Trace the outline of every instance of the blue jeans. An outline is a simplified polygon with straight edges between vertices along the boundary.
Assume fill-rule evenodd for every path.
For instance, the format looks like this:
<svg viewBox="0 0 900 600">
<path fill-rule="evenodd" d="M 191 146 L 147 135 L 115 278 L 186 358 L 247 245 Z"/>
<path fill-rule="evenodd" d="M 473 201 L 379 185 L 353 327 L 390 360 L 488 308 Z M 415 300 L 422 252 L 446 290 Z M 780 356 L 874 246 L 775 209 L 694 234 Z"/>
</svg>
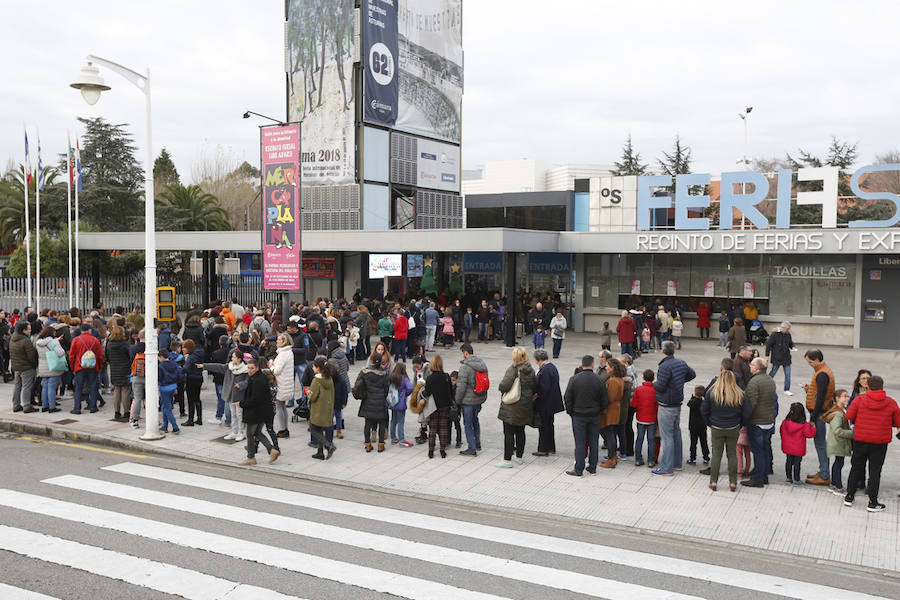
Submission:
<svg viewBox="0 0 900 600">
<path fill-rule="evenodd" d="M 784 389 L 786 391 L 790 390 L 791 384 L 791 364 L 783 365 L 773 364 L 769 374 L 770 377 L 774 377 L 780 367 L 782 367 L 784 371 L 785 378 Z"/>
<path fill-rule="evenodd" d="M 621 353 L 624 354 L 628 354 L 633 357 L 633 348 L 634 344 L 632 343 L 620 343 L 621 349 Z"/>
<path fill-rule="evenodd" d="M 392 441 L 396 440 L 399 442 L 405 441 L 405 422 L 406 410 L 392 410 L 391 411 L 389 431 L 390 431 L 390 436 Z"/>
<path fill-rule="evenodd" d="M 478 325 L 478 337 L 479 341 L 488 342 L 488 324 L 479 322 Z"/>
<path fill-rule="evenodd" d="M 179 429 L 173 413 L 173 400 L 175 389 L 164 391 L 160 388 L 159 392 L 160 402 L 160 409 L 162 413 L 162 422 L 159 428 L 164 431 L 168 431 L 169 423 L 172 427 L 172 431 L 178 431 Z"/>
<path fill-rule="evenodd" d="M 843 488 L 842 479 L 842 470 L 844 465 L 845 457 L 843 456 L 834 456 L 831 469 L 831 485 L 836 488 Z"/>
<path fill-rule="evenodd" d="M 480 434 L 480 424 L 478 416 L 481 409 L 481 405 L 462 405 L 461 407 L 465 430 L 468 450 L 475 451 L 481 447 Z"/>
<path fill-rule="evenodd" d="M 818 474 L 823 479 L 829 479 L 830 475 L 829 460 L 826 449 L 826 438 L 828 426 L 819 415 L 815 422 L 816 432 L 814 440 L 814 444 L 818 458 Z"/>
<path fill-rule="evenodd" d="M 662 447 L 659 465 L 659 470 L 668 474 L 672 474 L 675 468 L 681 469 L 683 457 L 682 440 L 680 425 L 681 406 L 664 406 L 660 405 L 658 409 L 658 416 L 657 421 L 660 433 Z"/>
<path fill-rule="evenodd" d="M 577 473 L 581 474 L 585 467 L 585 451 L 587 445 L 589 448 L 588 467 L 591 471 L 595 471 L 597 466 L 600 445 L 599 440 L 601 417 L 580 417 L 573 414 L 571 418 L 575 447 L 575 464 L 573 470 Z"/>
<path fill-rule="evenodd" d="M 656 423 L 647 424 L 637 423 L 637 431 L 635 445 L 635 462 L 643 462 L 642 450 L 645 434 L 647 439 L 647 462 L 654 462 L 655 458 L 655 443 Z"/>
<path fill-rule="evenodd" d="M 558 358 L 562 347 L 563 339 L 559 338 L 552 338 L 553 345 L 553 349 L 552 354 L 553 358 Z"/>
<path fill-rule="evenodd" d="M 96 370 L 92 369 L 82 369 L 75 373 L 74 386 L 74 405 L 73 410 L 76 414 L 81 412 L 82 391 L 87 387 L 88 405 L 89 410 L 97 410 L 98 384 L 98 374 Z"/>
<path fill-rule="evenodd" d="M 394 346 L 395 360 L 399 362 L 405 362 L 407 355 L 407 339 L 394 339 Z"/>
<path fill-rule="evenodd" d="M 60 378 L 59 376 L 55 376 L 51 377 L 42 377 L 41 389 L 42 409 L 52 409 L 56 408 L 56 394 Z"/>
<path fill-rule="evenodd" d="M 230 411 L 226 411 L 225 403 L 222 396 L 223 384 L 214 383 L 214 386 L 217 398 L 217 405 L 215 417 L 217 419 L 222 419 L 224 415 L 226 421 L 226 425 L 230 423 Z"/>
<path fill-rule="evenodd" d="M 770 450 L 770 430 L 764 430 L 756 425 L 747 425 L 746 430 L 750 449 L 753 459 L 753 468 L 750 475 L 752 480 L 764 483 L 768 483 L 768 477 L 769 465 L 771 461 Z"/>
</svg>

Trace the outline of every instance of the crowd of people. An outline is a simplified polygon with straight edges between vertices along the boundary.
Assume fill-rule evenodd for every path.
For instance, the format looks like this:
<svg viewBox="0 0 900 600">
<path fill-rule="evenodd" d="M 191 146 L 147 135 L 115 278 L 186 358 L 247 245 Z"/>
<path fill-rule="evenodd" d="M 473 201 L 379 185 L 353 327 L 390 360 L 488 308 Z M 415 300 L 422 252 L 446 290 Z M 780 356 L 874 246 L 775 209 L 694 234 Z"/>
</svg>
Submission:
<svg viewBox="0 0 900 600">
<path fill-rule="evenodd" d="M 191 307 L 184 320 L 157 324 L 160 431 L 173 433 L 204 424 L 200 394 L 206 376 L 211 379 L 216 395 L 216 411 L 205 423 L 227 427 L 226 439 L 247 443 L 243 466 L 254 465 L 261 444 L 273 463 L 281 454 L 280 440 L 290 437 L 290 422 L 306 419 L 314 459 L 329 460 L 345 428 L 344 411 L 351 397 L 359 402 L 365 452 L 384 452 L 388 443 L 402 448 L 427 443 L 429 458 L 446 457 L 455 430 L 460 455 L 475 456 L 482 450 L 480 414 L 492 389 L 501 396 L 497 418 L 503 423 L 504 453 L 496 467 L 508 469 L 524 462 L 527 428 L 537 429 L 536 458 L 556 455 L 555 416 L 565 411 L 570 416 L 575 447 L 574 466 L 565 473 L 576 478 L 632 460 L 635 467 L 647 465 L 655 476 L 673 477 L 685 464 L 681 424 L 686 386 L 697 379 L 696 371 L 677 355 L 684 327 L 679 309 L 659 304 L 655 312 L 642 305 L 624 311 L 613 329 L 607 322 L 599 333 L 600 354 L 585 356 L 564 387 L 554 360 L 559 357 L 568 327 L 561 304 L 548 311 L 539 300 L 521 312 L 534 349 L 530 359 L 524 347 L 513 347 L 510 363 L 496 384 L 491 383 L 486 362 L 476 354 L 472 341 L 484 343 L 503 335 L 505 303 L 498 296 L 469 305 L 426 298 L 403 302 L 362 299 L 291 305 L 284 315 L 267 303 L 243 307 L 235 300 L 214 302 L 208 308 Z M 777 432 L 785 458 L 785 484 L 827 486 L 849 506 L 861 489 L 869 496 L 868 511 L 884 510 L 878 499 L 881 469 L 893 428 L 900 428 L 900 408 L 884 391 L 883 378 L 861 369 L 851 390 L 839 389 L 821 350 L 811 349 L 803 355 L 814 376 L 804 387 L 807 401 L 790 403 L 786 418 L 779 424 L 777 370 L 784 370 L 783 403 L 791 394 L 791 355 L 795 349 L 787 321 L 767 338 L 763 357 L 749 345 L 741 316 L 734 316 L 722 340 L 730 356 L 721 360 L 719 372 L 708 384 L 695 386 L 688 401 L 689 466 L 702 460 L 711 490 L 717 491 L 724 453 L 729 489 L 764 487 L 774 473 L 772 438 Z M 85 316 L 80 310 L 0 313 L 0 368 L 6 381 L 13 380 L 13 411 L 58 413 L 60 401 L 71 401 L 73 414 L 98 411 L 106 404 L 102 393 L 112 393 L 114 418 L 137 428 L 145 401 L 145 327 L 150 327 L 137 307 L 110 311 L 102 303 Z M 640 353 L 659 350 L 662 357 L 655 369 L 638 372 L 633 362 Z M 816 452 L 816 469 L 803 480 L 800 473 L 809 438 Z M 449 370 L 441 353 L 459 343 L 459 368 Z M 405 438 L 407 410 L 417 416 L 414 441 Z M 708 337 L 710 313 L 698 313 L 698 328 Z M 357 360 L 364 364 L 352 384 L 348 372 Z M 845 487 L 842 467 L 849 456 L 850 468 Z M 620 355 L 612 355 L 612 336 L 618 338 Z M 552 341 L 552 357 L 544 348 L 547 331 Z"/>
</svg>

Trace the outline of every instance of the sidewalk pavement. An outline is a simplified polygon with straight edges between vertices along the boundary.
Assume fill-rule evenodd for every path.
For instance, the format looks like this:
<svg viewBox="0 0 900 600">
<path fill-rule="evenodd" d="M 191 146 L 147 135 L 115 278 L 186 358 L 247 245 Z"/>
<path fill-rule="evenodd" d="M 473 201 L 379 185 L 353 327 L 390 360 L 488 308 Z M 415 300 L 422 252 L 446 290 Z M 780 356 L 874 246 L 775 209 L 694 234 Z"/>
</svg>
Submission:
<svg viewBox="0 0 900 600">
<path fill-rule="evenodd" d="M 472 344 L 489 367 L 493 389 L 481 413 L 483 451 L 475 458 L 460 456 L 452 445 L 446 458 L 427 459 L 427 445 L 405 448 L 389 444 L 384 454 L 363 452 L 362 419 L 356 417 L 358 402 L 351 397 L 345 412 L 345 435 L 331 461 L 313 460 L 305 422 L 291 424 L 291 438 L 280 440 L 283 455 L 270 467 L 262 455 L 259 468 L 275 473 L 393 491 L 427 499 L 435 498 L 520 512 L 531 511 L 561 518 L 695 538 L 891 572 L 900 570 L 900 500 L 900 444 L 891 444 L 883 473 L 880 497 L 888 509 L 881 513 L 867 513 L 865 495 L 859 492 L 854 507 L 843 507 L 841 498 L 822 488 L 786 486 L 783 482 L 784 459 L 777 434 L 773 439 L 775 473 L 771 485 L 759 490 L 739 487 L 736 493 L 729 492 L 724 464 L 718 493 L 707 489 L 708 478 L 689 465 L 673 477 L 654 476 L 646 466 L 635 467 L 631 458 L 612 470 L 598 469 L 598 475 L 573 478 L 563 472 L 572 466 L 574 447 L 568 415 L 556 415 L 557 456 L 540 458 L 530 455 L 536 448 L 537 430 L 527 429 L 525 464 L 508 470 L 495 468 L 503 453 L 502 425 L 496 416 L 500 401 L 496 386 L 511 359 L 511 349 L 498 342 Z M 106 407 L 96 414 L 70 415 L 71 400 L 61 402 L 63 413 L 12 413 L 11 408 L 12 383 L 0 387 L 0 429 L 73 438 L 148 452 L 157 452 L 231 465 L 244 457 L 244 444 L 221 439 L 228 431 L 217 425 L 196 426 L 152 443 L 138 440 L 143 430 L 113 420 L 109 395 Z M 850 388 L 859 367 L 884 375 L 889 396 L 900 397 L 900 380 L 895 380 L 899 352 L 824 347 L 825 360 L 837 374 L 838 387 Z M 707 383 L 717 372 L 721 358 L 728 355 L 714 342 L 689 339 L 677 354 L 695 368 L 699 378 L 684 387 L 686 399 L 695 385 Z M 583 354 L 595 355 L 601 346 L 595 334 L 568 334 L 557 364 L 563 388 Z M 804 402 L 802 386 L 813 374 L 802 358 L 807 346 L 801 344 L 793 356 L 792 399 L 779 392 L 780 424 L 792 401 Z M 215 393 L 210 380 L 205 380 L 202 396 L 204 421 L 215 416 Z M 447 372 L 455 369 L 460 357 L 458 344 L 451 349 L 435 349 L 444 356 Z M 636 370 L 655 369 L 661 354 L 649 353 L 636 360 Z M 811 439 L 801 471 L 814 473 L 817 462 Z M 406 436 L 411 441 L 418 432 L 416 415 L 407 413 Z M 685 459 L 689 456 L 686 405 L 681 420 Z M 352 382 L 361 367 L 359 360 L 350 373 Z M 783 386 L 783 373 L 775 375 L 780 391 Z M 849 471 L 849 460 L 843 472 L 845 484 Z"/>
</svg>

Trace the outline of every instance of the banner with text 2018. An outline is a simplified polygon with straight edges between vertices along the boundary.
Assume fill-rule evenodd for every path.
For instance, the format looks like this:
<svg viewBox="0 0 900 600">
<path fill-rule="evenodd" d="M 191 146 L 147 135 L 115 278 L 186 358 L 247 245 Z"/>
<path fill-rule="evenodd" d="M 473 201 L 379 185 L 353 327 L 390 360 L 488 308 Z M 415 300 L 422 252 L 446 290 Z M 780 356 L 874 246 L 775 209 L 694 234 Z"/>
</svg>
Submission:
<svg viewBox="0 0 900 600">
<path fill-rule="evenodd" d="M 297 290 L 300 286 L 300 230 L 299 215 L 300 173 L 299 168 L 300 128 L 298 123 L 284 126 L 261 127 L 261 171 L 263 198 L 262 207 L 262 260 L 264 289 L 276 290 Z"/>
</svg>

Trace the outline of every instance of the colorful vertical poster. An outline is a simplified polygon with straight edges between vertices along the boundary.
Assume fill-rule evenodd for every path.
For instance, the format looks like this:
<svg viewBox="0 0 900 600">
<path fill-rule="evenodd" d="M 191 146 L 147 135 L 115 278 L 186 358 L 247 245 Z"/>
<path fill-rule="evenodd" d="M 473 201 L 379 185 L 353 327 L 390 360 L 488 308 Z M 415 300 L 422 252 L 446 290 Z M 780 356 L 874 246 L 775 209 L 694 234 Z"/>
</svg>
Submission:
<svg viewBox="0 0 900 600">
<path fill-rule="evenodd" d="M 354 0 L 289 0 L 287 4 L 287 25 L 285 31 L 285 66 L 288 76 L 288 120 L 303 122 L 302 182 L 314 186 L 354 183 L 356 179 L 355 168 L 355 103 L 353 67 L 355 54 L 355 37 L 360 34 L 355 29 Z"/>
<path fill-rule="evenodd" d="M 677 280 L 667 280 L 666 285 L 666 296 L 677 296 Z"/>
<path fill-rule="evenodd" d="M 365 68 L 365 90 L 364 119 L 369 122 L 392 127 L 397 119 L 399 96 L 399 77 L 397 73 L 397 62 L 399 51 L 397 9 L 395 0 L 365 0 L 364 5 L 363 45 L 366 51 L 363 57 Z"/>
<path fill-rule="evenodd" d="M 265 289 L 280 290 L 297 290 L 300 286 L 300 224 L 299 220 L 300 194 L 299 178 L 300 174 L 300 124 L 290 124 L 285 126 L 261 127 L 261 185 L 263 198 L 262 207 L 262 250 L 263 284 Z"/>
<path fill-rule="evenodd" d="M 747 299 L 751 299 L 755 297 L 755 283 L 749 280 L 744 282 L 743 287 L 743 297 Z"/>
<path fill-rule="evenodd" d="M 704 286 L 704 297 L 714 297 L 715 293 L 715 283 L 711 280 L 706 280 Z"/>
<path fill-rule="evenodd" d="M 407 277 L 422 277 L 424 270 L 424 255 L 420 254 L 409 254 L 407 257 Z"/>
<path fill-rule="evenodd" d="M 641 295 L 641 283 L 640 279 L 631 279 L 631 295 Z"/>
</svg>

